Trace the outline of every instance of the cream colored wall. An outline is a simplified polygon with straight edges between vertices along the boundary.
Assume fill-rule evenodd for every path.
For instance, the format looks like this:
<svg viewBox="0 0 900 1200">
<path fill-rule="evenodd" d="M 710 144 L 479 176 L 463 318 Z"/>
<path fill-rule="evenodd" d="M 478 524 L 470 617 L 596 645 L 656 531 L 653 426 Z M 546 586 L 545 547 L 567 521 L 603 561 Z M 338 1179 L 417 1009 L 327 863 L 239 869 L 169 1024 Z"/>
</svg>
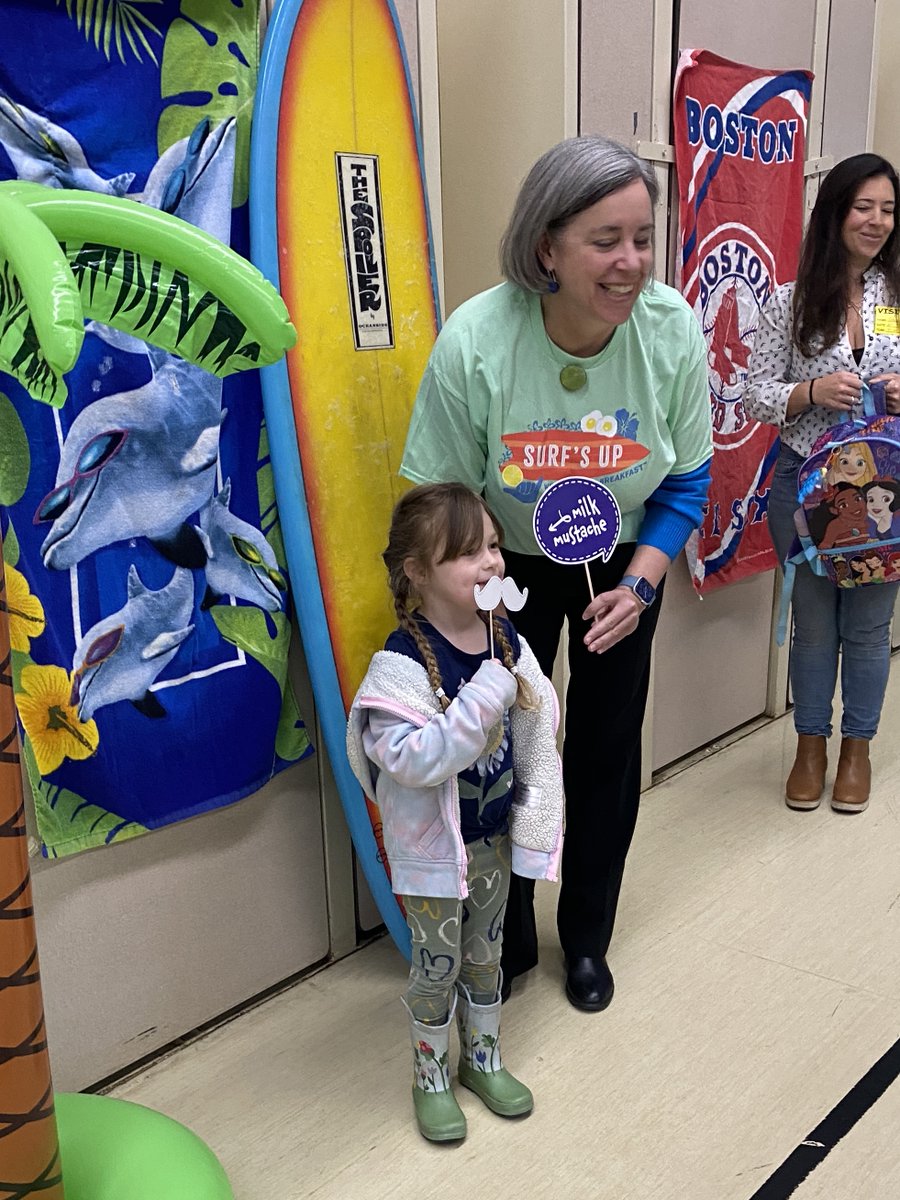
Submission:
<svg viewBox="0 0 900 1200">
<path fill-rule="evenodd" d="M 118 1071 L 330 954 L 320 790 L 326 769 L 323 752 L 282 772 L 256 794 L 232 806 L 181 822 L 140 838 L 58 860 L 32 860 L 32 872 L 45 1006 L 55 1087 L 63 1091 L 80 1090 Z M 295 654 L 291 673 L 302 711 L 312 727 L 314 708 L 305 663 Z M 352 901 L 347 834 L 344 888 Z"/>
<path fill-rule="evenodd" d="M 896 0 L 877 0 L 877 35 L 876 106 L 874 130 L 873 150 L 887 158 L 896 165 L 900 163 L 900 3 Z"/>
<path fill-rule="evenodd" d="M 445 308 L 448 313 L 463 300 L 500 280 L 497 247 L 521 179 L 543 150 L 575 131 L 575 83 L 566 84 L 566 64 L 578 60 L 572 37 L 577 25 L 568 0 L 490 0 L 438 0 L 437 11 L 440 106 Z"/>
</svg>

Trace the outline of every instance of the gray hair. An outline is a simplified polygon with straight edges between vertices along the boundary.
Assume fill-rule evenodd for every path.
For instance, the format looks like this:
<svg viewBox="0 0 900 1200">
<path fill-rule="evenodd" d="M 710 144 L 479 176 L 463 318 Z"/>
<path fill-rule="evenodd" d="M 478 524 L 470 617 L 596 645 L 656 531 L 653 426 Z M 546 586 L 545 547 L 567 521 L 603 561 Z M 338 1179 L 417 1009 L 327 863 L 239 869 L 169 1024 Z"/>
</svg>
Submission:
<svg viewBox="0 0 900 1200">
<path fill-rule="evenodd" d="M 505 277 L 525 290 L 539 293 L 548 291 L 548 276 L 538 256 L 538 247 L 543 235 L 557 233 L 576 216 L 606 196 L 639 179 L 646 184 L 653 209 L 657 204 L 659 189 L 653 168 L 623 146 L 598 134 L 568 138 L 545 152 L 532 167 L 520 188 L 508 226 L 500 241 L 500 266 Z"/>
</svg>

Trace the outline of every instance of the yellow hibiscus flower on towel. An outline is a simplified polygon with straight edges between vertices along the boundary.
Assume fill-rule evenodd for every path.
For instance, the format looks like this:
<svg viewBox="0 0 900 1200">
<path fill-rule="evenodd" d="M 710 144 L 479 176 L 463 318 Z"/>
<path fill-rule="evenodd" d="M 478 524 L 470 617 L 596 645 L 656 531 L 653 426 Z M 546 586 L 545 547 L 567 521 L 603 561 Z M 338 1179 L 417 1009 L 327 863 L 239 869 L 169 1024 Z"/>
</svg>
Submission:
<svg viewBox="0 0 900 1200">
<path fill-rule="evenodd" d="M 81 722 L 77 716 L 77 706 L 70 704 L 71 680 L 68 672 L 61 667 L 29 665 L 23 668 L 20 679 L 21 691 L 16 693 L 16 701 L 23 726 L 33 748 L 38 769 L 42 776 L 46 776 L 60 766 L 65 758 L 82 759 L 90 757 L 98 748 L 99 734 L 95 721 Z"/>
<path fill-rule="evenodd" d="M 31 592 L 25 576 L 13 566 L 6 564 L 5 569 L 10 641 L 12 650 L 30 653 L 30 641 L 40 636 L 45 630 L 45 614 L 40 600 Z"/>
</svg>

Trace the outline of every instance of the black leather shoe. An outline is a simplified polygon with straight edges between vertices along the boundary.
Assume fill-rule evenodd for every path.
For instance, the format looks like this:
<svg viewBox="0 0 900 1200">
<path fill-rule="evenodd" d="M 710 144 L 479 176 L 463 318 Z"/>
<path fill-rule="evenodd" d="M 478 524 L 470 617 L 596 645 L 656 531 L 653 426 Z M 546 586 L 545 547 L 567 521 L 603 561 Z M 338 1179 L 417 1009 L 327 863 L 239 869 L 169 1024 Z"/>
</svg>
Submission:
<svg viewBox="0 0 900 1200">
<path fill-rule="evenodd" d="M 565 990 L 567 998 L 573 1006 L 583 1011 L 596 1012 L 606 1009 L 612 1000 L 614 992 L 614 981 L 605 959 L 583 956 L 574 958 L 567 962 L 567 968 Z"/>
</svg>

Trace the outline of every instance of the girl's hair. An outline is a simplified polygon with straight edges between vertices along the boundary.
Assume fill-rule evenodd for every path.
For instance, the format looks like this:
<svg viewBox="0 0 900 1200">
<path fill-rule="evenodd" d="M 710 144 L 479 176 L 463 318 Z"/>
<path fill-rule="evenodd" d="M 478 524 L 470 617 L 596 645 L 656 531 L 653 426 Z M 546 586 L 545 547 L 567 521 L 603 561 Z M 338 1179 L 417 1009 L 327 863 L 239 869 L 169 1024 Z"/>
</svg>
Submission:
<svg viewBox="0 0 900 1200">
<path fill-rule="evenodd" d="M 896 222 L 900 217 L 900 183 L 896 170 L 889 161 L 876 154 L 864 153 L 843 160 L 830 171 L 821 185 L 803 241 L 793 299 L 793 342 L 806 358 L 839 340 L 849 299 L 848 254 L 843 241 L 842 228 L 860 187 L 868 179 L 885 176 L 892 185 L 895 203 L 895 224 L 885 244 L 875 259 L 884 272 L 888 291 L 894 305 L 900 298 L 900 243 Z"/>
<path fill-rule="evenodd" d="M 585 135 L 564 140 L 544 153 L 533 166 L 522 184 L 507 228 L 500 241 L 500 265 L 504 277 L 527 291 L 540 293 L 549 291 L 550 279 L 538 255 L 539 244 L 544 236 L 558 233 L 576 216 L 610 194 L 637 180 L 642 180 L 647 187 L 652 208 L 657 206 L 659 191 L 654 170 L 624 146 L 599 135 Z"/>
<path fill-rule="evenodd" d="M 481 497 L 460 483 L 436 483 L 416 486 L 404 494 L 395 506 L 386 549 L 382 556 L 388 571 L 389 583 L 399 624 L 412 636 L 423 658 L 431 685 L 444 711 L 450 702 L 443 691 L 440 673 L 434 651 L 413 614 L 421 602 L 405 570 L 405 563 L 411 558 L 424 573 L 434 564 L 455 560 L 478 549 L 483 539 L 483 514 L 487 513 L 502 545 L 503 527 Z M 517 670 L 511 646 L 500 622 L 491 614 L 494 638 L 501 648 L 504 665 L 515 674 L 517 682 L 517 702 L 522 709 L 537 709 L 540 702 L 531 685 Z M 488 613 L 482 617 L 487 625 Z"/>
<path fill-rule="evenodd" d="M 852 452 L 856 452 L 866 462 L 865 477 L 862 484 L 853 483 L 853 487 L 861 487 L 875 478 L 877 472 L 870 447 L 865 442 L 854 442 L 845 444 L 834 450 L 829 457 L 827 467 L 829 478 L 837 471 L 841 469 L 838 461 L 840 457 L 848 455 Z"/>
<path fill-rule="evenodd" d="M 877 488 L 891 493 L 892 499 L 889 505 L 889 511 L 894 512 L 900 510 L 900 484 L 895 478 L 884 478 L 876 477 L 864 485 L 862 490 L 868 501 L 868 494 L 872 489 Z"/>
</svg>

